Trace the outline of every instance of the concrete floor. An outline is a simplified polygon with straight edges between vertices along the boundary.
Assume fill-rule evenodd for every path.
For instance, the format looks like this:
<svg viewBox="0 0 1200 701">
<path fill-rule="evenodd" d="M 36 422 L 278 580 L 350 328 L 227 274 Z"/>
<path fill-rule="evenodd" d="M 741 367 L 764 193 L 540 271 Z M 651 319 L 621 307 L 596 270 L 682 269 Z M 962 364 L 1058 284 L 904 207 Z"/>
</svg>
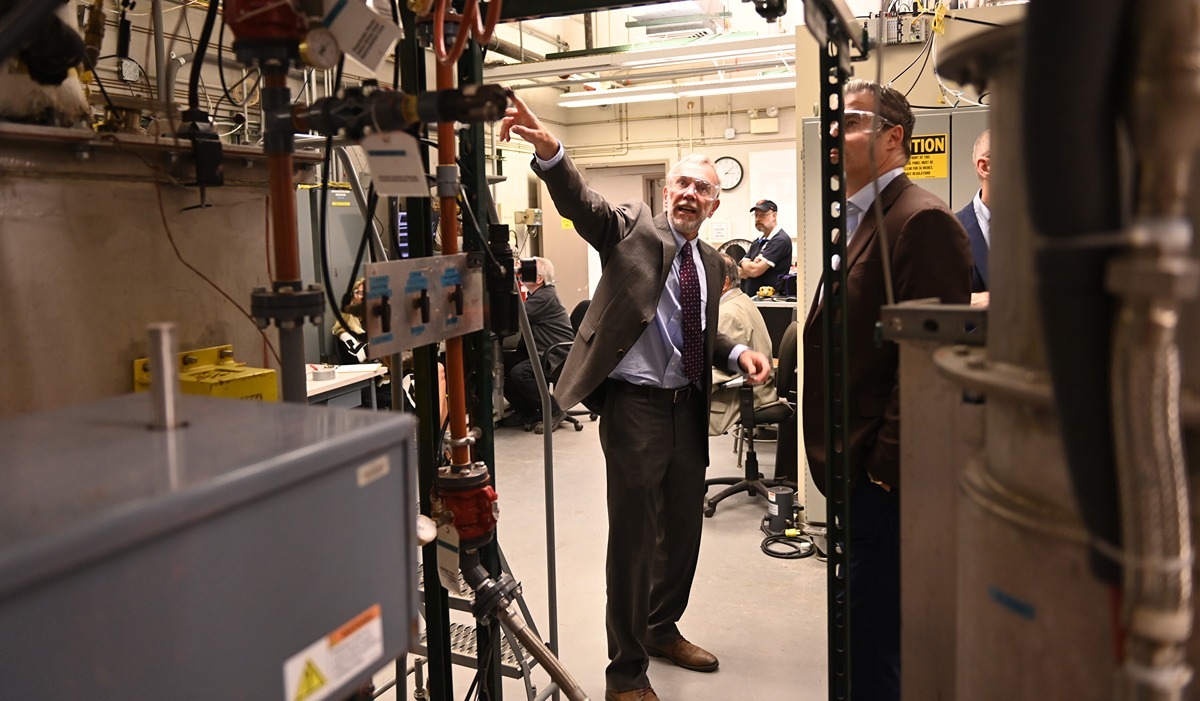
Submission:
<svg viewBox="0 0 1200 701">
<path fill-rule="evenodd" d="M 714 518 L 706 519 L 700 559 L 689 608 L 680 625 L 686 638 L 716 654 L 722 664 L 717 672 L 704 675 L 652 659 L 648 676 L 663 701 L 758 700 L 816 701 L 827 698 L 825 564 L 815 558 L 783 561 L 762 554 L 760 520 L 766 512 L 765 500 L 738 494 L 721 503 Z M 598 439 L 598 424 L 586 422 L 581 433 L 565 427 L 554 433 L 554 474 L 560 659 L 593 701 L 603 700 L 606 656 L 604 567 L 607 533 L 604 462 Z M 543 450 L 543 436 L 512 429 L 497 431 L 497 490 L 500 495 L 499 539 L 543 639 L 549 638 Z M 712 437 L 709 477 L 738 475 L 731 436 Z M 463 699 L 475 671 L 456 666 L 453 699 Z M 503 690 L 506 699 L 526 699 L 526 688 L 520 680 L 505 679 Z M 761 472 L 773 474 L 774 445 L 760 443 Z M 541 690 L 549 680 L 548 674 L 535 667 L 534 684 Z M 470 615 L 452 611 L 451 622 L 470 622 Z M 412 698 L 413 676 L 398 698 Z M 389 669 L 377 675 L 377 684 L 394 677 Z M 398 699 L 391 691 L 383 699 Z"/>
</svg>

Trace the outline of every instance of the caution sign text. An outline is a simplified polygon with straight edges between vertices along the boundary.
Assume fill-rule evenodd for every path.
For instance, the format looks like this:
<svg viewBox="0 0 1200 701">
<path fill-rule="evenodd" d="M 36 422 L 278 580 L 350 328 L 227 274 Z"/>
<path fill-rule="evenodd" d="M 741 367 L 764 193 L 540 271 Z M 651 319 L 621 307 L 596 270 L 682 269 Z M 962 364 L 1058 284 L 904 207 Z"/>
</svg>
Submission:
<svg viewBox="0 0 1200 701">
<path fill-rule="evenodd" d="M 948 135 L 944 134 L 918 135 L 913 134 L 910 143 L 910 157 L 905 169 L 905 174 L 912 179 L 921 179 L 944 178 L 948 177 Z"/>
</svg>

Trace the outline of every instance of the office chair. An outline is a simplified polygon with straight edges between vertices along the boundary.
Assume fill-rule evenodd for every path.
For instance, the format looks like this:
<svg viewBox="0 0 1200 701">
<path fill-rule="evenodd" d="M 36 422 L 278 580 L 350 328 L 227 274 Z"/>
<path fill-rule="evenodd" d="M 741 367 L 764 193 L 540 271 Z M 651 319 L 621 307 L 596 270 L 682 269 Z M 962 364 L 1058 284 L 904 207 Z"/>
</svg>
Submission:
<svg viewBox="0 0 1200 701">
<path fill-rule="evenodd" d="M 574 341 L 572 341 L 554 344 L 543 351 L 540 356 L 547 381 L 551 388 L 558 378 L 561 371 L 561 363 L 556 367 L 552 367 L 551 360 L 556 350 L 565 348 L 568 352 Z M 584 427 L 577 417 L 588 415 L 590 421 L 595 421 L 599 416 L 590 410 L 565 408 L 560 407 L 564 412 L 563 422 L 571 424 L 576 431 L 581 431 Z M 569 316 L 573 331 L 577 333 L 588 308 L 591 300 L 583 300 L 574 307 Z M 534 432 L 541 434 L 544 430 L 544 424 L 538 423 L 533 426 Z"/>
<path fill-rule="evenodd" d="M 741 493 L 768 497 L 767 487 L 786 486 L 796 490 L 797 483 L 785 469 L 785 476 L 766 478 L 759 472 L 757 456 L 754 443 L 757 428 L 771 424 L 778 425 L 781 441 L 794 414 L 794 404 L 789 400 L 794 382 L 786 377 L 786 373 L 794 373 L 795 367 L 797 324 L 792 321 L 780 345 L 780 364 L 776 372 L 776 387 L 782 401 L 755 410 L 753 404 L 753 387 L 744 383 L 744 378 L 739 377 L 729 381 L 723 386 L 739 388 L 739 439 L 745 442 L 744 474 L 739 477 L 724 477 L 705 480 L 705 486 L 730 485 L 705 503 L 704 514 L 708 518 L 714 515 L 718 503 L 731 496 Z M 777 463 L 784 452 L 780 451 L 777 455 Z M 785 389 L 779 390 L 781 380 Z M 775 468 L 778 476 L 779 465 Z"/>
</svg>

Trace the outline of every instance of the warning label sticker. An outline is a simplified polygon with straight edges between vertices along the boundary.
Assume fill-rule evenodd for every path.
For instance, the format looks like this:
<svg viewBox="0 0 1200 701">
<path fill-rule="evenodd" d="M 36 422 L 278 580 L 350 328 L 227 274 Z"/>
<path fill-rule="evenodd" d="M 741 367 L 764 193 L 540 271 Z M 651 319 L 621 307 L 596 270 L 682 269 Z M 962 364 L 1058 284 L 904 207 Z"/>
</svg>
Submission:
<svg viewBox="0 0 1200 701">
<path fill-rule="evenodd" d="M 948 178 L 948 135 L 944 134 L 920 135 L 913 134 L 910 143 L 910 159 L 904 170 L 905 174 L 912 179 Z"/>
<path fill-rule="evenodd" d="M 285 696 L 283 701 L 322 701 L 384 656 L 381 606 L 374 605 L 328 635 L 286 660 L 283 666 Z"/>
</svg>

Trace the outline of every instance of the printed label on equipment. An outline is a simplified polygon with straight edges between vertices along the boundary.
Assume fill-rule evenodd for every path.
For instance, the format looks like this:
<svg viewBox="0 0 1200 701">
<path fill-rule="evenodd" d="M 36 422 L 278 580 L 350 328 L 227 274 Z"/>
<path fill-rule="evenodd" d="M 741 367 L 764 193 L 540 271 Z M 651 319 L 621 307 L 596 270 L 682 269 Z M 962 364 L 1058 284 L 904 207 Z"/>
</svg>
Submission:
<svg viewBox="0 0 1200 701">
<path fill-rule="evenodd" d="M 390 461 L 388 455 L 383 455 L 362 465 L 357 468 L 357 483 L 360 488 L 364 487 L 382 478 L 390 473 Z"/>
<path fill-rule="evenodd" d="M 458 580 L 459 564 L 459 537 L 455 528 L 451 524 L 440 526 L 438 532 L 437 547 L 438 559 L 438 572 L 441 583 L 449 592 L 457 592 L 459 588 Z"/>
<path fill-rule="evenodd" d="M 336 37 L 339 45 L 347 54 L 372 72 L 377 71 L 384 58 L 401 36 L 401 31 L 398 26 L 377 15 L 360 0 L 335 0 L 324 19 L 324 24 Z"/>
<path fill-rule="evenodd" d="M 934 134 L 932 135 L 913 135 L 910 141 L 910 158 L 904 169 L 905 174 L 912 179 L 925 179 L 944 178 L 948 177 L 948 134 Z"/>
<path fill-rule="evenodd" d="M 382 196 L 430 197 L 430 189 L 416 138 L 404 132 L 372 133 L 363 139 L 360 144 L 366 152 L 371 177 L 377 193 Z"/>
<path fill-rule="evenodd" d="M 381 606 L 375 604 L 342 626 L 285 661 L 283 668 L 285 687 L 284 701 L 323 701 L 373 663 L 382 660 L 384 651 Z"/>
</svg>

